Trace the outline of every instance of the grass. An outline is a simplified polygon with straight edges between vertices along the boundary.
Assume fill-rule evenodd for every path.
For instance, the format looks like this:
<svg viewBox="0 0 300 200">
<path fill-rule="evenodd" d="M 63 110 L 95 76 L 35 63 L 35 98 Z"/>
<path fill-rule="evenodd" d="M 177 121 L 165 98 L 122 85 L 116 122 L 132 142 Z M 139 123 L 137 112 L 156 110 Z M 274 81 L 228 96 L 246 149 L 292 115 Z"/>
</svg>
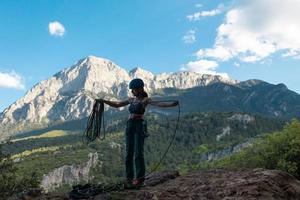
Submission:
<svg viewBox="0 0 300 200">
<path fill-rule="evenodd" d="M 11 142 L 15 142 L 23 140 L 33 139 L 48 138 L 60 137 L 68 135 L 69 134 L 65 131 L 61 130 L 51 130 L 53 131 L 46 132 L 36 136 L 32 136 L 21 138 L 11 140 Z"/>
<path fill-rule="evenodd" d="M 18 154 L 12 155 L 11 158 L 13 159 L 26 157 L 31 155 L 35 153 L 50 152 L 56 151 L 60 149 L 62 146 L 52 146 L 50 147 L 45 147 L 29 150 L 24 151 Z M 64 145 L 63 147 L 70 147 L 73 145 Z"/>
</svg>

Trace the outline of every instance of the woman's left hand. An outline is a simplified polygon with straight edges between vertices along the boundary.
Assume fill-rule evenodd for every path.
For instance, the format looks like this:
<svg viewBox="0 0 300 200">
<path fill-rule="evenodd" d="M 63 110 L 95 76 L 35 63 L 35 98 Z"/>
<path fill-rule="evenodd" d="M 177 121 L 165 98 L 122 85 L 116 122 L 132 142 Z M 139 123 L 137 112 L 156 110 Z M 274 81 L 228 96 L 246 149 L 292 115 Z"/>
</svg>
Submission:
<svg viewBox="0 0 300 200">
<path fill-rule="evenodd" d="M 96 99 L 97 102 L 102 103 L 107 103 L 107 101 L 106 100 L 101 98 L 102 99 Z"/>
<path fill-rule="evenodd" d="M 173 106 L 177 106 L 179 103 L 178 99 L 177 101 L 176 99 L 173 104 Z"/>
</svg>

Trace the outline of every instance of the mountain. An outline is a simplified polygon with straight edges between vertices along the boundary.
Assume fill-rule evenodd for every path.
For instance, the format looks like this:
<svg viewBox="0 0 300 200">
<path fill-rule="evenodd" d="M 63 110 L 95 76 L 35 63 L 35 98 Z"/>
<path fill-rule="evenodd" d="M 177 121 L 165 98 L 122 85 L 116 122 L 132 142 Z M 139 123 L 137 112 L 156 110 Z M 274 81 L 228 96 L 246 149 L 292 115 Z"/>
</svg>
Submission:
<svg viewBox="0 0 300 200">
<path fill-rule="evenodd" d="M 7 132 L 19 132 L 28 129 L 33 129 L 47 126 L 52 124 L 81 119 L 88 116 L 92 108 L 93 100 L 91 96 L 103 97 L 107 99 L 123 99 L 130 95 L 130 91 L 128 85 L 131 79 L 138 77 L 143 78 L 145 82 L 145 88 L 150 94 L 154 91 L 164 88 L 173 88 L 184 89 L 199 86 L 205 86 L 217 82 L 222 82 L 230 84 L 236 84 L 236 81 L 217 76 L 200 74 L 193 72 L 187 72 L 163 73 L 155 75 L 150 72 L 140 68 L 135 68 L 129 72 L 115 64 L 111 61 L 103 58 L 98 58 L 94 56 L 88 56 L 70 67 L 65 69 L 46 80 L 40 82 L 29 90 L 26 95 L 5 109 L 0 115 L 1 131 L 0 135 L 4 135 Z M 114 109 L 109 110 L 114 111 Z"/>
<path fill-rule="evenodd" d="M 160 99 L 179 99 L 181 103 L 182 112 L 223 111 L 229 111 L 259 113 L 268 116 L 286 118 L 288 119 L 294 117 L 300 118 L 300 95 L 290 90 L 283 84 L 274 85 L 260 80 L 249 80 L 241 82 L 225 78 L 221 76 L 209 75 L 183 71 L 171 73 L 162 73 L 156 75 L 146 70 L 139 67 L 133 69 L 128 72 L 124 69 L 109 60 L 93 56 L 89 56 L 80 60 L 76 64 L 57 73 L 48 79 L 40 82 L 30 89 L 24 96 L 4 110 L 0 115 L 0 138 L 13 135 L 16 133 L 42 128 L 83 119 L 84 121 L 91 111 L 94 97 L 116 100 L 124 99 L 131 95 L 128 85 L 131 80 L 138 77 L 143 79 L 145 83 L 145 89 L 153 98 Z M 116 111 L 125 111 L 124 108 L 117 109 L 106 106 L 107 113 L 113 116 Z M 164 110 L 152 108 L 150 112 L 159 112 L 165 114 L 173 112 L 169 109 Z"/>
<path fill-rule="evenodd" d="M 230 111 L 239 112 L 256 113 L 272 117 L 276 117 L 286 119 L 296 118 L 300 119 L 300 95 L 290 90 L 283 84 L 274 85 L 263 81 L 255 80 L 250 80 L 234 84 L 228 84 L 220 82 L 208 85 L 204 87 L 195 87 L 184 90 L 175 89 L 169 93 L 179 94 L 177 98 L 179 99 L 185 112 L 201 112 L 212 111 L 225 112 Z"/>
</svg>

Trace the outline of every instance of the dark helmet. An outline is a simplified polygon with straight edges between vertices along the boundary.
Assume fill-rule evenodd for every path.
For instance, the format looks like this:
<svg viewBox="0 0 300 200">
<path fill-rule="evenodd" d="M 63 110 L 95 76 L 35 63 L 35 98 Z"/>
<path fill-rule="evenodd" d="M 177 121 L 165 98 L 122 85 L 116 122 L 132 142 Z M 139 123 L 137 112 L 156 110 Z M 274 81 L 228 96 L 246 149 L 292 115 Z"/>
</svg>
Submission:
<svg viewBox="0 0 300 200">
<path fill-rule="evenodd" d="M 129 84 L 129 88 L 132 89 L 136 89 L 143 88 L 144 87 L 144 83 L 142 79 L 136 78 L 137 79 L 133 79 Z"/>
</svg>

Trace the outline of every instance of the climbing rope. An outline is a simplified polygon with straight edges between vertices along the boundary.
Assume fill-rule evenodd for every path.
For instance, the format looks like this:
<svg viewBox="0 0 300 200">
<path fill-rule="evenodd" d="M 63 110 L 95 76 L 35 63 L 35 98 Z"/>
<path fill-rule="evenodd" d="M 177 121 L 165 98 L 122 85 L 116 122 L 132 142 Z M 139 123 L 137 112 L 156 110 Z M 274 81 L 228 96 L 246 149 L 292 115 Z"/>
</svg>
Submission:
<svg viewBox="0 0 300 200">
<path fill-rule="evenodd" d="M 101 140 L 105 139 L 104 119 L 104 102 L 96 99 L 94 102 L 92 111 L 89 117 L 88 117 L 86 130 L 85 130 L 82 138 L 83 142 L 88 144 L 88 143 L 92 142 L 98 138 L 102 139 Z M 103 132 L 101 135 L 101 129 L 103 125 Z"/>
<path fill-rule="evenodd" d="M 124 186 L 122 183 L 116 184 L 100 184 L 96 185 L 87 183 L 89 184 L 82 185 L 80 184 L 72 187 L 72 189 L 69 193 L 69 198 L 74 199 L 89 199 L 93 196 L 95 196 L 99 194 L 104 193 L 115 191 L 122 191 L 124 190 Z"/>
<path fill-rule="evenodd" d="M 150 174 L 151 174 L 156 171 L 161 164 L 168 152 L 173 143 L 174 139 L 175 139 L 178 128 L 180 117 L 180 106 L 179 102 L 177 106 L 178 108 L 178 112 L 176 124 L 175 129 L 169 144 L 166 149 L 163 155 L 160 159 L 159 161 L 153 168 L 150 172 L 143 177 L 141 178 L 146 178 L 150 176 Z M 164 101 L 154 101 L 157 102 L 174 102 L 174 100 L 166 100 Z"/>
</svg>

